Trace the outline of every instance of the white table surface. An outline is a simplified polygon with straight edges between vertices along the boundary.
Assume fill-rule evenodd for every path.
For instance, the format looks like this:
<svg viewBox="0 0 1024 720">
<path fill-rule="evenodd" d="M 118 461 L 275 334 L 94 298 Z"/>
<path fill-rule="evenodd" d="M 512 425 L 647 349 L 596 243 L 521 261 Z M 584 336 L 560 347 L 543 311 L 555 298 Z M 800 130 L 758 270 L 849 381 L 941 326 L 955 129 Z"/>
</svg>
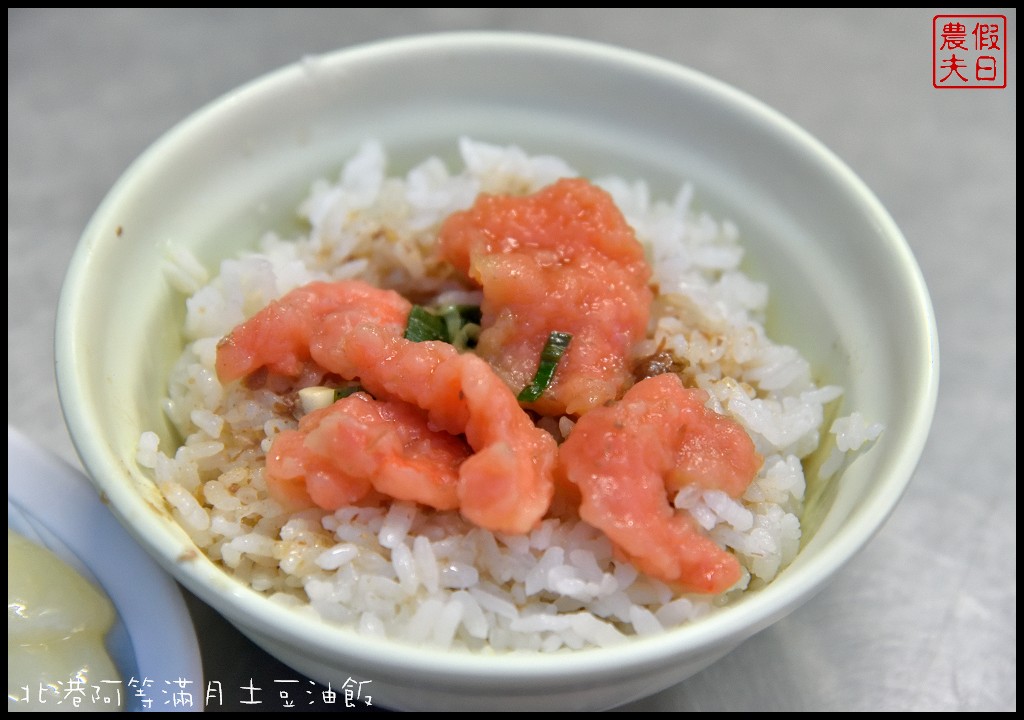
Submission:
<svg viewBox="0 0 1024 720">
<path fill-rule="evenodd" d="M 646 51 L 704 71 L 759 98 L 803 126 L 843 158 L 871 187 L 901 226 L 924 272 L 935 305 L 941 344 L 941 389 L 933 431 L 912 484 L 893 516 L 870 544 L 820 595 L 710 668 L 635 707 L 662 710 L 1016 710 L 1016 243 L 1016 10 L 1001 10 L 1009 22 L 1008 89 L 937 91 L 930 80 L 932 10 L 841 11 L 713 10 L 426 10 L 235 11 L 195 10 L 8 10 L 8 421 L 38 443 L 78 465 L 60 413 L 53 373 L 52 332 L 59 289 L 77 238 L 107 190 L 139 152 L 188 113 L 245 81 L 307 55 L 386 37 L 431 31 L 469 29 L 523 30 L 572 35 Z M 207 677 L 229 684 L 262 668 L 265 677 L 298 675 L 273 663 L 194 597 L 190 606 L 200 630 Z"/>
</svg>

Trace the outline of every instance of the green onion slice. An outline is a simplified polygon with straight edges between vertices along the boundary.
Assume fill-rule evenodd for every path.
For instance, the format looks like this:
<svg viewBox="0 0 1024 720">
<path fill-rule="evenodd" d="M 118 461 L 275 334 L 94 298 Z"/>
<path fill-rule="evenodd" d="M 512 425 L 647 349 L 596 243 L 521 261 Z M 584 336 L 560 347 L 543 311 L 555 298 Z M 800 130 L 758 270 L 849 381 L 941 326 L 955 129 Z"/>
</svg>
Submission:
<svg viewBox="0 0 1024 720">
<path fill-rule="evenodd" d="M 517 397 L 519 402 L 533 402 L 540 398 L 550 384 L 558 363 L 567 349 L 572 338 L 571 334 L 565 332 L 553 331 L 549 336 L 542 350 L 537 371 L 531 383 L 524 387 Z"/>
<path fill-rule="evenodd" d="M 336 388 L 334 390 L 333 400 L 336 402 L 341 399 L 345 398 L 357 392 L 366 392 L 359 384 L 357 384 Z"/>
<path fill-rule="evenodd" d="M 465 305 L 447 305 L 432 311 L 423 306 L 415 305 L 411 310 L 404 335 L 405 339 L 415 342 L 432 341 L 439 341 L 451 344 L 462 350 L 474 346 L 480 329 L 481 313 L 479 306 Z"/>
<path fill-rule="evenodd" d="M 432 313 L 423 306 L 415 305 L 411 310 L 404 335 L 405 338 L 414 342 L 432 341 L 437 340 L 446 341 L 446 329 L 444 319 Z"/>
</svg>

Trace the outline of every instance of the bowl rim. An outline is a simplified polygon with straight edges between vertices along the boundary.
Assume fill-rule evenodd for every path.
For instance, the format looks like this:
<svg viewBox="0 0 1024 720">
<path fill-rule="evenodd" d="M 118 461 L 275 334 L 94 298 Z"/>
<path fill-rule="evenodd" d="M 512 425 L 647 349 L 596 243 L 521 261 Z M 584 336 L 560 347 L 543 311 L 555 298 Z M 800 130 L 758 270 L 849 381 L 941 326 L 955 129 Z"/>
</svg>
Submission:
<svg viewBox="0 0 1024 720">
<path fill-rule="evenodd" d="M 596 42 L 560 36 L 513 32 L 476 31 L 404 36 L 357 45 L 298 61 L 255 79 L 215 99 L 173 127 L 150 146 L 117 181 L 88 224 L 71 261 L 58 306 L 55 346 L 57 378 L 62 409 L 76 448 L 97 490 L 108 495 L 120 520 L 162 565 L 199 596 L 238 623 L 290 645 L 301 644 L 323 657 L 342 654 L 348 662 L 365 667 L 388 667 L 390 675 L 414 671 L 421 677 L 458 675 L 471 680 L 552 686 L 571 676 L 588 675 L 598 678 L 651 668 L 682 654 L 743 641 L 808 599 L 878 531 L 901 497 L 921 456 L 934 414 L 938 390 L 938 343 L 934 313 L 923 276 L 903 235 L 880 202 L 850 168 L 810 134 L 767 105 L 740 90 L 683 65 L 645 53 Z M 167 528 L 160 527 L 156 538 L 146 529 L 148 513 L 138 512 L 141 498 L 105 478 L 126 477 L 125 468 L 106 444 L 90 441 L 88 406 L 75 358 L 76 309 L 84 306 L 92 237 L 139 177 L 153 171 L 165 156 L 203 132 L 204 126 L 239 104 L 255 102 L 296 82 L 311 60 L 335 71 L 348 65 L 417 56 L 422 53 L 479 53 L 497 49 L 507 53 L 547 53 L 586 63 L 613 64 L 632 74 L 655 76 L 668 83 L 696 89 L 749 116 L 767 131 L 797 144 L 856 201 L 870 213 L 899 263 L 899 277 L 916 302 L 924 343 L 915 354 L 923 366 L 912 415 L 913 431 L 883 482 L 879 483 L 826 547 L 805 562 L 782 572 L 773 582 L 722 611 L 657 636 L 637 638 L 617 647 L 577 650 L 568 664 L 563 653 L 494 653 L 446 650 L 363 636 L 353 629 L 331 625 L 278 604 L 232 579 L 225 595 L 225 572 L 210 561 L 179 563 L 180 547 Z"/>
</svg>

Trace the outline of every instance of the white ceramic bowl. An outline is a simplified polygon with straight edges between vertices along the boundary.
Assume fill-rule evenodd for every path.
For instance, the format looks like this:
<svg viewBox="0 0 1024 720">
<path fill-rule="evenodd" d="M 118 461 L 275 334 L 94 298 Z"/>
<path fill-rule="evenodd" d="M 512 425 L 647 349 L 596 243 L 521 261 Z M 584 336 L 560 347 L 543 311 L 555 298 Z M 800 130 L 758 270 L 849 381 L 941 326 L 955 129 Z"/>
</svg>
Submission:
<svg viewBox="0 0 1024 720">
<path fill-rule="evenodd" d="M 377 702 L 400 709 L 608 708 L 659 691 L 698 671 L 808 599 L 870 538 L 893 509 L 911 476 L 928 433 L 936 397 L 938 372 L 935 320 L 923 280 L 903 237 L 878 201 L 847 167 L 798 127 L 748 96 L 696 72 L 633 52 L 563 38 L 474 33 L 400 39 L 306 59 L 231 93 L 187 119 L 154 144 L 122 177 L 98 210 L 81 239 L 61 297 L 57 328 L 57 370 L 62 403 L 73 440 L 94 481 L 133 535 L 178 579 L 271 653 L 312 678 L 337 685 L 350 675 L 372 680 Z M 618 648 L 551 655 L 481 655 L 413 647 L 364 637 L 296 614 L 247 589 L 209 562 L 171 520 L 149 477 L 134 461 L 136 442 L 144 429 L 168 429 L 159 405 L 171 362 L 181 349 L 182 304 L 162 277 L 160 266 L 168 243 L 184 244 L 209 266 L 254 243 L 267 228 L 288 228 L 293 209 L 317 176 L 333 175 L 362 139 L 375 136 L 388 147 L 395 169 L 433 154 L 451 155 L 460 134 L 565 157 L 583 173 L 644 177 L 664 196 L 691 179 L 705 208 L 738 223 L 748 251 L 748 270 L 771 285 L 770 334 L 801 349 L 822 381 L 846 387 L 839 414 L 858 410 L 888 427 L 881 439 L 830 488 L 816 488 L 803 523 L 809 537 L 794 563 L 766 588 L 695 624 Z"/>
</svg>

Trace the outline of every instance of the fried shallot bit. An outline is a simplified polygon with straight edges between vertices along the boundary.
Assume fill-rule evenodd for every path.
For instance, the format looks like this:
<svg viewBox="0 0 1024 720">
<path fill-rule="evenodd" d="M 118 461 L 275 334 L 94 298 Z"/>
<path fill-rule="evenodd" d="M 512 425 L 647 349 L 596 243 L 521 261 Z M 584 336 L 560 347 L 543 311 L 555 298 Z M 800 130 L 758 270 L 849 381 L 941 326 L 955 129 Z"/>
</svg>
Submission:
<svg viewBox="0 0 1024 720">
<path fill-rule="evenodd" d="M 670 351 L 660 350 L 638 360 L 633 370 L 634 377 L 638 382 L 644 379 L 667 373 L 679 374 L 685 368 L 684 363 L 675 357 Z"/>
<path fill-rule="evenodd" d="M 676 374 L 661 374 L 635 384 L 620 401 L 592 411 L 581 417 L 560 449 L 558 474 L 578 487 L 581 494 L 580 517 L 606 533 L 618 550 L 643 572 L 692 592 L 721 593 L 739 581 L 742 572 L 736 558 L 709 538 L 689 515 L 674 510 L 669 498 L 686 486 L 720 490 L 735 498 L 741 496 L 763 463 L 748 435 L 738 423 L 705 407 L 708 396 L 703 390 L 684 388 Z"/>
</svg>

